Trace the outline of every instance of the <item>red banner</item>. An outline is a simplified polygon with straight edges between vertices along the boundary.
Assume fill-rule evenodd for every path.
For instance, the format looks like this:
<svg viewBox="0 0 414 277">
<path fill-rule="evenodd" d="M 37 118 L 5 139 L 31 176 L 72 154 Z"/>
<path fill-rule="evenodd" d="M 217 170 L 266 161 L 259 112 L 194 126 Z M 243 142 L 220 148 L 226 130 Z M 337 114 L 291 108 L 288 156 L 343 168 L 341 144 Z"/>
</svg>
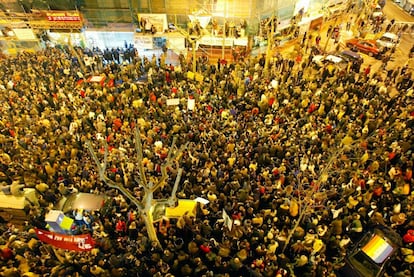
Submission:
<svg viewBox="0 0 414 277">
<path fill-rule="evenodd" d="M 93 239 L 90 234 L 80 235 L 65 235 L 44 230 L 39 229 L 35 229 L 38 238 L 41 241 L 59 248 L 76 251 L 89 251 L 93 249 L 95 243 Z"/>
</svg>

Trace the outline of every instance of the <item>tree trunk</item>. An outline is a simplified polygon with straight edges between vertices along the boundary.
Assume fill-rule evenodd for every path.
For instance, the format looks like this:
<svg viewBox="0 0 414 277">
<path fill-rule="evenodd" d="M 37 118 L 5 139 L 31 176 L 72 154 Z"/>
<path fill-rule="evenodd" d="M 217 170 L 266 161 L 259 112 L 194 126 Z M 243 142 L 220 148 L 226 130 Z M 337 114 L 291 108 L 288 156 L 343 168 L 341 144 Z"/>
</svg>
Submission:
<svg viewBox="0 0 414 277">
<path fill-rule="evenodd" d="M 156 242 L 159 247 L 160 245 L 160 243 L 158 239 L 156 230 L 153 223 L 152 217 L 149 213 L 149 211 L 142 211 L 141 214 L 142 219 L 144 220 L 147 231 L 148 237 L 149 238 L 151 242 Z"/>
</svg>

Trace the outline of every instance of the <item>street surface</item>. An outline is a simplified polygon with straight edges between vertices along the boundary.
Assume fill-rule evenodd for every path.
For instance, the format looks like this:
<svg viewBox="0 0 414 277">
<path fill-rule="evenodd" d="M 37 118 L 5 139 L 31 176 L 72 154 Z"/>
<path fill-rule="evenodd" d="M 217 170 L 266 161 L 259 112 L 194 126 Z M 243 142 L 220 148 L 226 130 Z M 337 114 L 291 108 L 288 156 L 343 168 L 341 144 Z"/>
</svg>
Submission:
<svg viewBox="0 0 414 277">
<path fill-rule="evenodd" d="M 405 63 L 408 59 L 408 54 L 411 48 L 414 44 L 414 33 L 413 29 L 409 29 L 402 33 L 401 40 L 393 59 L 390 64 L 390 66 L 401 66 L 401 63 Z M 401 25 L 406 24 L 410 26 L 410 27 L 414 26 L 414 16 L 412 16 L 406 12 L 398 5 L 391 1 L 387 1 L 387 3 L 384 9 L 384 13 L 389 21 L 390 20 L 395 19 L 396 23 Z"/>
<path fill-rule="evenodd" d="M 414 17 L 407 13 L 408 12 L 403 11 L 403 9 L 391 0 L 388 0 L 384 8 L 384 13 L 389 20 L 394 19 L 398 22 L 413 22 L 414 24 Z"/>
<path fill-rule="evenodd" d="M 355 20 L 362 15 L 356 13 L 360 10 L 355 10 L 348 14 L 344 13 L 332 20 L 324 22 L 320 31 L 312 34 L 314 38 L 319 34 L 322 39 L 320 43 L 321 48 L 330 53 L 335 52 L 338 45 L 334 43 L 333 39 L 328 39 L 327 32 L 330 25 L 340 26 L 340 37 L 339 46 L 341 51 L 346 48 L 345 41 L 360 35 L 358 27 Z M 412 64 L 408 60 L 408 55 L 411 48 L 414 44 L 414 33 L 413 29 L 408 29 L 401 33 L 401 39 L 396 51 L 392 54 L 390 62 L 388 64 L 387 69 L 402 66 L 407 63 Z M 383 26 L 382 34 L 389 21 L 395 19 L 395 25 L 394 30 L 396 34 L 398 28 L 403 25 L 414 26 L 414 16 L 411 16 L 395 3 L 390 0 L 388 0 L 383 11 L 386 17 L 386 21 Z M 288 43 L 281 47 L 273 49 L 273 55 L 277 52 L 282 53 L 284 57 L 295 57 L 298 46 L 302 37 L 300 34 L 299 38 Z M 216 63 L 218 59 L 222 58 L 222 47 L 217 48 L 199 49 L 196 54 L 197 56 L 208 55 L 210 63 Z M 361 68 L 362 69 L 371 64 L 372 72 L 375 72 L 381 68 L 382 60 L 360 53 L 364 59 L 364 63 Z M 252 50 L 251 55 L 260 55 L 266 53 L 266 46 Z M 177 64 L 178 60 L 177 55 L 172 56 L 168 54 L 167 59 L 167 63 Z M 231 53 L 231 49 L 226 49 L 224 55 L 228 61 L 234 61 Z M 346 31 L 346 23 L 350 20 L 353 24 L 349 31 Z M 154 51 L 148 51 L 144 55 L 151 57 Z M 379 36 L 379 34 L 375 34 L 368 32 L 368 36 Z M 191 58 L 191 51 L 187 54 Z"/>
<path fill-rule="evenodd" d="M 405 31 L 401 33 L 401 37 L 400 42 L 395 51 L 391 56 L 391 60 L 388 64 L 387 69 L 405 65 L 407 63 L 412 64 L 412 60 L 410 63 L 408 55 L 411 48 L 414 44 L 414 33 L 411 28 L 414 24 L 414 17 L 410 15 L 395 3 L 390 0 L 388 0 L 383 10 L 386 17 L 385 23 L 383 24 L 384 28 L 381 32 L 383 34 L 385 27 L 393 18 L 395 21 L 395 25 L 392 32 L 398 33 L 398 28 L 404 25 L 408 25 L 409 28 Z M 365 68 L 370 64 L 373 72 L 380 70 L 382 63 L 381 59 L 374 58 L 362 53 L 360 53 L 364 59 L 364 63 L 361 68 Z M 353 28 L 349 31 L 345 31 L 342 27 L 340 43 L 342 49 L 346 48 L 344 42 L 351 38 L 359 36 L 359 29 L 354 22 Z M 344 27 L 348 18 L 356 18 L 357 14 L 350 14 L 348 15 L 342 15 L 342 21 L 337 23 Z M 328 51 L 334 51 L 335 46 L 332 40 L 329 40 L 328 45 Z M 379 36 L 371 33 L 366 34 L 368 36 Z M 325 43 L 322 39 L 322 45 Z M 324 34 L 321 38 L 325 38 Z M 326 23 L 324 28 L 327 28 Z"/>
</svg>

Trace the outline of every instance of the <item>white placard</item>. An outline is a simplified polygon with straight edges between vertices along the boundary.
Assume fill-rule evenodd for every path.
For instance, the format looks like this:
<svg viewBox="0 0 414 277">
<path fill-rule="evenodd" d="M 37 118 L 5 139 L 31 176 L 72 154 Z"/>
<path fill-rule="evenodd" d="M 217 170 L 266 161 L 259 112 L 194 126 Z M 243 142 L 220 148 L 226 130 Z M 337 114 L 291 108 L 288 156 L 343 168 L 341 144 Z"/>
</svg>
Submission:
<svg viewBox="0 0 414 277">
<path fill-rule="evenodd" d="M 34 40 L 38 40 L 37 39 L 35 35 L 32 30 L 32 29 L 25 28 L 21 29 L 15 28 L 17 29 L 13 29 L 13 31 L 18 39 L 22 41 Z"/>
<path fill-rule="evenodd" d="M 195 99 L 190 99 L 189 97 L 188 102 L 187 109 L 192 111 L 193 109 L 194 111 L 195 105 Z"/>
<path fill-rule="evenodd" d="M 167 42 L 167 46 L 168 48 L 173 50 L 177 52 L 183 51 L 186 50 L 185 42 L 185 38 L 183 37 L 173 37 L 169 36 Z"/>
<path fill-rule="evenodd" d="M 275 89 L 278 87 L 278 81 L 274 79 L 271 81 L 271 87 Z"/>
<path fill-rule="evenodd" d="M 240 38 L 235 38 L 233 42 L 235 44 L 233 45 L 240 46 L 246 46 L 247 48 L 248 44 L 248 38 L 246 37 L 242 37 Z"/>
<path fill-rule="evenodd" d="M 231 218 L 228 215 L 224 209 L 223 208 L 223 213 L 222 211 L 223 215 L 224 224 L 231 232 L 233 222 Z"/>
<path fill-rule="evenodd" d="M 91 82 L 100 82 L 104 80 L 106 78 L 103 76 L 93 76 L 89 78 L 88 81 Z"/>
<path fill-rule="evenodd" d="M 193 200 L 195 201 L 205 205 L 209 203 L 210 201 L 206 199 L 201 197 L 198 197 Z"/>
<path fill-rule="evenodd" d="M 179 105 L 180 103 L 180 99 L 178 98 L 173 98 L 171 99 L 167 99 L 166 103 L 168 105 L 166 106 Z"/>
<path fill-rule="evenodd" d="M 152 36 L 135 36 L 134 39 L 134 47 L 138 49 L 152 49 L 154 48 L 153 44 L 153 40 Z"/>
</svg>

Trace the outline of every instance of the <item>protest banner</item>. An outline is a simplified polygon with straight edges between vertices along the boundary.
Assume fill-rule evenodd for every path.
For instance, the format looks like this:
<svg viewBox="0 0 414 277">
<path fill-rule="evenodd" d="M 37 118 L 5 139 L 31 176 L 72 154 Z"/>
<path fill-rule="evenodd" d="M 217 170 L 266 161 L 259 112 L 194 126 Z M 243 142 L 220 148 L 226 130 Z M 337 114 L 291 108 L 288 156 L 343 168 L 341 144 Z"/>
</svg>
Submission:
<svg viewBox="0 0 414 277">
<path fill-rule="evenodd" d="M 89 251 L 93 249 L 95 243 L 93 239 L 90 234 L 76 235 L 66 235 L 52 232 L 36 228 L 35 231 L 37 236 L 39 240 L 43 242 L 62 249 L 77 251 Z"/>
</svg>

